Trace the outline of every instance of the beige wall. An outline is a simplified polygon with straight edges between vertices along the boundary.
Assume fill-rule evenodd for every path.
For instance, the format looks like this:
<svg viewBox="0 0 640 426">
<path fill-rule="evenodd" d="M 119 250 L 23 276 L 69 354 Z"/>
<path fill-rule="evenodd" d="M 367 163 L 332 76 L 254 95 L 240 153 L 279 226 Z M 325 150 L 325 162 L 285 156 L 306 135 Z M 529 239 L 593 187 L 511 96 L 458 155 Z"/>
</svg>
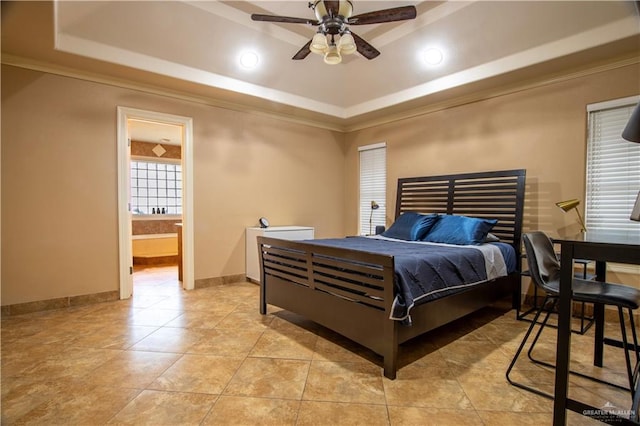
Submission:
<svg viewBox="0 0 640 426">
<path fill-rule="evenodd" d="M 527 172 L 524 230 L 543 230 L 554 236 L 573 236 L 579 233 L 580 227 L 574 214 L 564 214 L 553 202 L 573 198 L 584 200 L 587 117 L 586 108 L 588 104 L 640 94 L 640 66 L 634 65 L 622 68 L 518 92 L 423 115 L 418 117 L 347 134 L 347 184 L 345 222 L 348 233 L 357 231 L 358 167 L 358 146 L 385 141 L 387 145 L 387 198 L 388 202 L 387 225 L 393 221 L 397 181 L 399 177 L 422 176 L 466 172 L 524 168 Z M 622 279 L 640 287 L 640 275 L 630 275 Z"/>
<path fill-rule="evenodd" d="M 510 94 L 344 135 L 261 116 L 192 103 L 130 90 L 4 66 L 2 70 L 2 305 L 118 290 L 116 130 L 117 105 L 192 117 L 194 121 L 195 279 L 244 274 L 244 228 L 256 225 L 258 216 L 267 216 L 273 225 L 293 224 L 315 226 L 317 238 L 340 236 L 357 232 L 358 167 L 357 146 L 386 141 L 388 148 L 388 224 L 392 219 L 397 177 L 518 168 L 527 168 L 526 230 L 541 229 L 553 235 L 574 235 L 579 229 L 574 217 L 555 208 L 552 202 L 569 198 L 584 198 L 586 104 L 640 94 L 640 66 L 635 65 Z M 628 275 L 623 279 L 640 285 L 640 275 Z"/>
<path fill-rule="evenodd" d="M 465 172 L 523 168 L 527 170 L 526 222 L 525 229 L 540 229 L 556 235 L 572 235 L 580 230 L 574 215 L 565 214 L 554 206 L 553 202 L 571 198 L 584 199 L 587 118 L 586 109 L 587 104 L 640 94 L 640 69 L 638 64 L 610 71 L 497 97 L 347 134 L 346 232 L 353 232 L 357 229 L 358 147 L 376 142 L 387 142 L 387 198 L 389 206 L 395 208 L 396 185 L 398 177 L 421 176 Z M 387 225 L 393 220 L 394 210 L 389 208 Z"/>
<path fill-rule="evenodd" d="M 344 235 L 344 167 L 343 135 L 273 119 L 80 80 L 2 66 L 2 305 L 118 290 L 118 240 L 116 130 L 116 106 L 122 106 L 192 117 L 194 124 L 194 160 L 195 279 L 244 274 L 244 228 L 256 225 L 260 216 L 267 216 L 273 225 L 292 224 L 314 226 L 318 237 Z"/>
</svg>

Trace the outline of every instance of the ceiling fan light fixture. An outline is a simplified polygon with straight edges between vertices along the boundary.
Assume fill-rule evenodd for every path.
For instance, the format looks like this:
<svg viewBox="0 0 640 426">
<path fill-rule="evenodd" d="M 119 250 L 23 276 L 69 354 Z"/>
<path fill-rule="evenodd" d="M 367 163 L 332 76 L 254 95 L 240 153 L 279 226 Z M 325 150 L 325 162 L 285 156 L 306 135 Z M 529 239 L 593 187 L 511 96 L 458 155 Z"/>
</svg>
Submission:
<svg viewBox="0 0 640 426">
<path fill-rule="evenodd" d="M 332 44 L 329 48 L 325 54 L 324 58 L 324 62 L 331 65 L 339 64 L 342 60 L 340 53 L 336 45 Z"/>
<path fill-rule="evenodd" d="M 290 59 L 295 60 L 301 60 L 306 58 L 310 53 L 323 54 L 325 62 L 329 64 L 336 64 L 342 62 L 341 54 L 350 54 L 357 50 L 364 58 L 370 60 L 379 56 L 380 52 L 365 40 L 350 31 L 349 26 L 354 25 L 367 25 L 410 20 L 417 17 L 417 9 L 414 5 L 396 7 L 368 12 L 353 16 L 353 5 L 351 0 L 338 0 L 334 1 L 322 0 L 314 0 L 307 5 L 314 11 L 317 20 L 286 16 L 259 14 L 251 14 L 251 20 L 256 21 L 295 24 L 303 24 L 317 27 L 317 32 L 315 36 L 298 50 Z"/>
<path fill-rule="evenodd" d="M 323 33 L 317 32 L 314 36 L 310 45 L 309 48 L 313 53 L 320 54 L 324 54 L 329 48 L 326 37 Z"/>
<path fill-rule="evenodd" d="M 352 54 L 356 52 L 357 48 L 354 37 L 352 36 L 350 32 L 346 32 L 342 34 L 338 43 L 338 47 L 341 54 Z"/>
</svg>

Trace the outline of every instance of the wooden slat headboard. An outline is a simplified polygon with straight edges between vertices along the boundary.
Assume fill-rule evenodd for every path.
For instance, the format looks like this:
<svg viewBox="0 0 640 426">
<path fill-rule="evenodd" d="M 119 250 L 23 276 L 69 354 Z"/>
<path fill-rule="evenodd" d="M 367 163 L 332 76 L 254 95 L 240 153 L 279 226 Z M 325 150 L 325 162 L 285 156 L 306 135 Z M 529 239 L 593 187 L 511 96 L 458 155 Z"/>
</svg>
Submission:
<svg viewBox="0 0 640 426">
<path fill-rule="evenodd" d="M 423 177 L 401 178 L 398 181 L 395 218 L 406 212 L 452 214 L 499 220 L 491 232 L 497 236 L 504 242 L 511 243 L 519 255 L 522 227 L 526 170 L 512 170 Z"/>
</svg>

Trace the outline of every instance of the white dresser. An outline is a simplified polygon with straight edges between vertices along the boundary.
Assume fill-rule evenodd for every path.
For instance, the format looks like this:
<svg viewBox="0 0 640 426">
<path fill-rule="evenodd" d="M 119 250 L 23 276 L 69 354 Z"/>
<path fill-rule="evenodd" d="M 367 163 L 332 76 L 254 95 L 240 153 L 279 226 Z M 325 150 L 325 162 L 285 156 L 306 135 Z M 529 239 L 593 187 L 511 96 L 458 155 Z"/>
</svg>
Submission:
<svg viewBox="0 0 640 426">
<path fill-rule="evenodd" d="M 274 226 L 265 228 L 251 227 L 246 229 L 246 274 L 247 278 L 255 282 L 260 282 L 260 271 L 257 241 L 257 236 L 262 236 L 282 239 L 287 240 L 301 240 L 314 238 L 314 228 L 302 226 Z"/>
</svg>

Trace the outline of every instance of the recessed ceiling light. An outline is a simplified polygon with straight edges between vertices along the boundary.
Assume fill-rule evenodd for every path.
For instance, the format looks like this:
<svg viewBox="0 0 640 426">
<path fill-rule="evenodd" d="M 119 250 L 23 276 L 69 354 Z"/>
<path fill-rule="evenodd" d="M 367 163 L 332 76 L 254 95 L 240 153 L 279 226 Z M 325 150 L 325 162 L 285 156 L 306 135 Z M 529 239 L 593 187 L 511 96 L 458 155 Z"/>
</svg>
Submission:
<svg viewBox="0 0 640 426">
<path fill-rule="evenodd" d="M 249 51 L 250 52 L 245 52 L 241 54 L 240 59 L 240 63 L 242 67 L 247 69 L 251 69 L 255 68 L 258 64 L 259 62 L 259 58 L 257 54 L 255 52 Z"/>
<path fill-rule="evenodd" d="M 429 65 L 435 66 L 440 64 L 443 60 L 443 54 L 441 50 L 437 48 L 432 47 L 425 50 L 423 54 L 424 61 Z"/>
</svg>

